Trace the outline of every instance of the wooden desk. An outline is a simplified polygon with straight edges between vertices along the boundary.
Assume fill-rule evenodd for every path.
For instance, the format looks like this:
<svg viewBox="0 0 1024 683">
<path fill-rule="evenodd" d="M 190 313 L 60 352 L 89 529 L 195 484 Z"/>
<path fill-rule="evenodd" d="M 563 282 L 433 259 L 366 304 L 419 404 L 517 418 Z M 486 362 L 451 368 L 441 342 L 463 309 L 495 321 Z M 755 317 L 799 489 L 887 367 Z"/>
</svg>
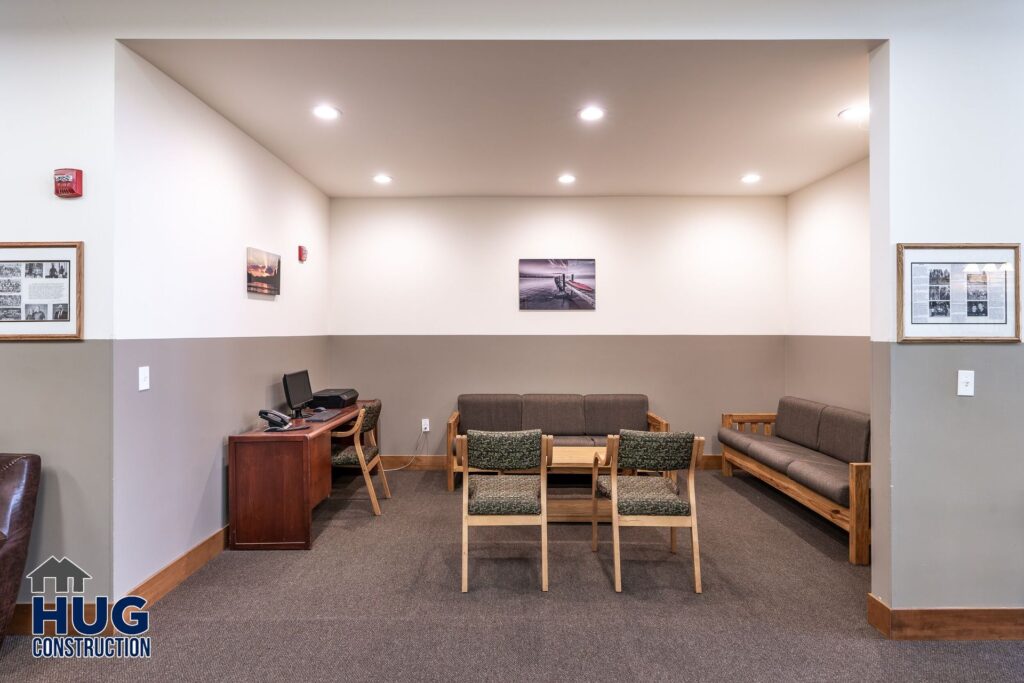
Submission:
<svg viewBox="0 0 1024 683">
<path fill-rule="evenodd" d="M 357 417 L 360 406 L 354 405 L 343 409 L 335 419 L 321 423 L 308 423 L 300 418 L 293 422 L 297 425 L 309 424 L 310 429 L 290 432 L 268 432 L 257 430 L 229 437 L 228 489 L 229 503 L 229 548 L 234 549 L 310 549 L 311 543 L 312 509 L 330 495 L 332 483 L 330 432 Z"/>
</svg>

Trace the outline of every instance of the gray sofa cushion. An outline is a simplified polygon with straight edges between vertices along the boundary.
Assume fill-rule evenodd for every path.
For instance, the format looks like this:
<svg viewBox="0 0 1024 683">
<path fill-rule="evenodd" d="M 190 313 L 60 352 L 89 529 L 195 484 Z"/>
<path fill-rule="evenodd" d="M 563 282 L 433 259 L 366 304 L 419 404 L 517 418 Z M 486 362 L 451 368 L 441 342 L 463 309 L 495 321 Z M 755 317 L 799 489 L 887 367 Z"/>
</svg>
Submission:
<svg viewBox="0 0 1024 683">
<path fill-rule="evenodd" d="M 848 463 L 853 462 L 865 462 L 869 461 L 870 416 L 863 413 L 833 406 L 827 406 L 821 413 L 819 432 L 819 451 Z"/>
<path fill-rule="evenodd" d="M 618 434 L 621 429 L 647 431 L 648 396 L 640 394 L 591 394 L 584 396 L 585 434 L 605 437 L 610 434 Z"/>
<path fill-rule="evenodd" d="M 522 429 L 540 429 L 543 434 L 573 436 L 586 434 L 583 397 L 577 394 L 525 394 L 522 398 Z"/>
<path fill-rule="evenodd" d="M 799 460 L 818 460 L 826 457 L 815 451 L 777 437 L 769 437 L 750 444 L 746 454 L 756 461 L 781 473 L 786 473 L 790 464 Z"/>
<path fill-rule="evenodd" d="M 598 445 L 594 437 L 585 435 L 579 436 L 572 436 L 561 435 L 553 437 L 553 447 L 592 447 Z M 607 444 L 601 443 L 602 446 Z"/>
<path fill-rule="evenodd" d="M 718 430 L 718 438 L 719 442 L 745 454 L 752 443 L 773 438 L 759 433 L 741 432 L 732 428 L 727 428 L 723 427 Z"/>
<path fill-rule="evenodd" d="M 516 394 L 463 394 L 458 397 L 459 423 L 459 434 L 466 434 L 469 429 L 487 431 L 514 431 L 522 429 L 522 397 Z"/>
<path fill-rule="evenodd" d="M 820 416 L 826 405 L 804 399 L 786 396 L 780 399 L 775 426 L 773 433 L 778 437 L 812 449 L 818 449 L 818 435 Z"/>
<path fill-rule="evenodd" d="M 849 507 L 849 464 L 822 455 L 823 461 L 803 460 L 792 462 L 785 471 L 788 477 L 840 505 L 845 507 Z"/>
</svg>

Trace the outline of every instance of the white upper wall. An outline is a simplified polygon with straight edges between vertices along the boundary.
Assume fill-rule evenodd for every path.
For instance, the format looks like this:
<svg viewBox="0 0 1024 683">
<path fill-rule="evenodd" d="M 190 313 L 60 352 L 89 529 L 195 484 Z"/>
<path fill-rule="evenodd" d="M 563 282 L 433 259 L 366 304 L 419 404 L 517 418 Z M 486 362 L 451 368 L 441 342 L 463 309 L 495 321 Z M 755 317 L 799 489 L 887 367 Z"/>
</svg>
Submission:
<svg viewBox="0 0 1024 683">
<path fill-rule="evenodd" d="M 787 197 L 787 333 L 795 335 L 866 336 L 870 335 L 870 265 L 869 162 L 865 159 L 801 189 Z"/>
<path fill-rule="evenodd" d="M 332 201 L 331 261 L 333 269 L 331 334 L 785 334 L 785 201 L 782 197 L 664 198 L 618 198 L 504 198 L 338 199 Z M 556 313 L 518 310 L 518 262 L 520 258 L 596 258 L 597 310 Z"/>
<path fill-rule="evenodd" d="M 324 307 L 328 268 L 328 200 L 319 190 L 222 117 L 127 47 L 116 45 L 116 116 L 115 137 L 117 178 L 114 255 L 114 338 L 158 338 L 323 335 L 328 328 Z M 277 298 L 246 293 L 245 270 L 247 245 L 282 255 L 282 292 Z M 309 247 L 308 262 L 298 262 L 297 245 Z"/>
</svg>

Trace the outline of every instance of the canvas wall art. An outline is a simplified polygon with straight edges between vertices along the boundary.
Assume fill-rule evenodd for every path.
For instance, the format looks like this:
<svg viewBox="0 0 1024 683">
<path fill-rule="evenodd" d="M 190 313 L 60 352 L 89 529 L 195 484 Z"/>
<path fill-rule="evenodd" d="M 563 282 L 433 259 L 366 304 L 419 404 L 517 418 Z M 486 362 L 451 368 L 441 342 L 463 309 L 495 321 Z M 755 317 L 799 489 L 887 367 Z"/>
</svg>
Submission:
<svg viewBox="0 0 1024 683">
<path fill-rule="evenodd" d="M 594 259 L 519 259 L 519 310 L 594 310 L 596 306 L 596 271 Z"/>
<path fill-rule="evenodd" d="M 258 249 L 250 247 L 247 250 L 247 292 L 275 296 L 280 294 L 281 288 L 281 278 L 280 269 L 281 259 L 280 255 L 274 254 Z"/>
</svg>

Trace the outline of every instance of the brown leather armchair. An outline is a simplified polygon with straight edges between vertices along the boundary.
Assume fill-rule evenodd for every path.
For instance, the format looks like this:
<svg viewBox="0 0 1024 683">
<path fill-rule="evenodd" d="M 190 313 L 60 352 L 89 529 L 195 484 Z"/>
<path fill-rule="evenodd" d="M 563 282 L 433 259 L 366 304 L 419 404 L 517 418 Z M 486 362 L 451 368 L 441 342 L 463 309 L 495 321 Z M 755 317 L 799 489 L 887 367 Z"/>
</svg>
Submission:
<svg viewBox="0 0 1024 683">
<path fill-rule="evenodd" d="M 41 461 L 39 455 L 25 454 L 0 454 L 0 646 L 13 613 L 24 574 L 40 479 Z"/>
</svg>

